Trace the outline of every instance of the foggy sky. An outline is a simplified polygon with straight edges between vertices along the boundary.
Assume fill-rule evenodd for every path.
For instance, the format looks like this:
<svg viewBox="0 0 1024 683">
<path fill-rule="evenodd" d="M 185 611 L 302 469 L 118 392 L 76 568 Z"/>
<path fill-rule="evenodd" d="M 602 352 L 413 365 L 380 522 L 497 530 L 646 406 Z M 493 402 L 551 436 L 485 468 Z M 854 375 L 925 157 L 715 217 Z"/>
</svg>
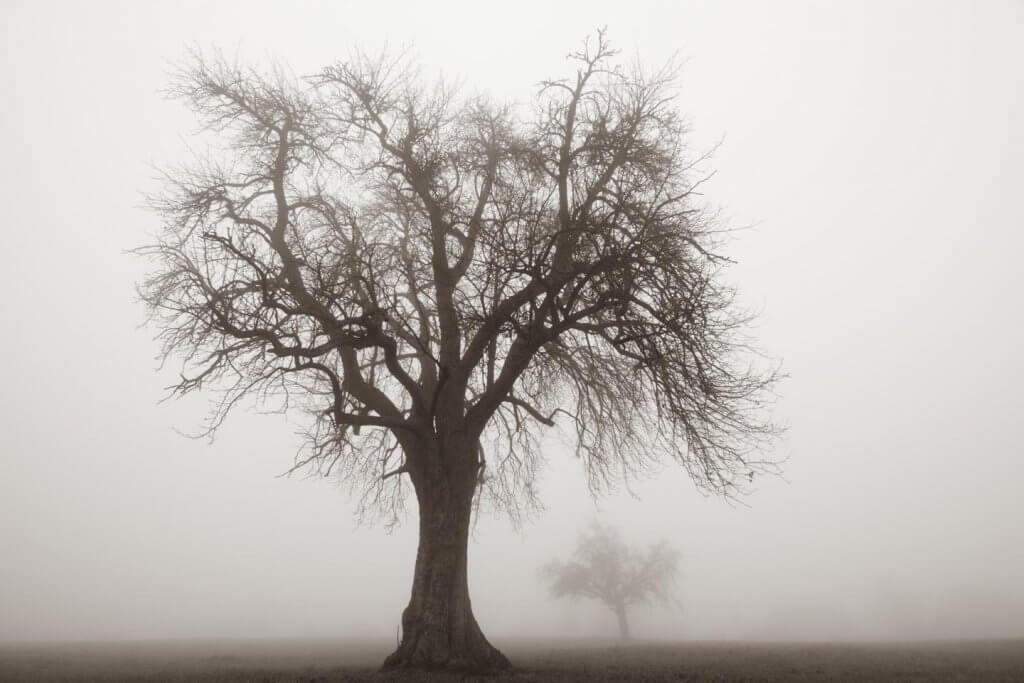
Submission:
<svg viewBox="0 0 1024 683">
<path fill-rule="evenodd" d="M 470 586 L 477 618 L 488 635 L 612 635 L 615 620 L 595 605 L 548 601 L 536 568 L 571 549 L 578 529 L 594 517 L 616 524 L 638 544 L 667 538 L 682 551 L 681 610 L 636 610 L 632 628 L 638 637 L 829 639 L 1024 636 L 1024 458 L 1022 452 L 1024 191 L 1024 6 L 1020 3 L 718 3 L 328 3 L 0 3 L 0 196 L 3 206 L 0 295 L 0 640 L 365 635 L 391 637 L 409 595 L 415 544 L 415 508 L 397 531 L 354 527 L 351 499 L 330 481 L 282 477 L 299 443 L 286 419 L 238 411 L 212 444 L 180 437 L 173 428 L 196 432 L 211 394 L 158 405 L 177 368 L 156 372 L 158 347 L 132 291 L 147 265 L 123 252 L 146 242 L 159 223 L 142 208 L 142 193 L 157 188 L 153 166 L 180 161 L 196 121 L 187 110 L 156 93 L 189 46 L 221 49 L 245 62 L 279 58 L 303 75 L 346 56 L 351 47 L 412 46 L 429 76 L 438 72 L 503 101 L 527 101 L 540 79 L 570 75 L 564 55 L 601 25 L 625 54 L 657 66 L 676 51 L 687 57 L 678 104 L 692 123 L 694 149 L 719 147 L 705 195 L 739 231 L 729 249 L 744 305 L 761 312 L 752 334 L 787 370 L 774 415 L 790 429 L 773 455 L 785 459 L 784 479 L 764 480 L 738 505 L 698 493 L 678 466 L 594 502 L 568 449 L 551 439 L 540 487 L 547 509 L 517 532 L 504 517 L 480 518 L 470 549 Z"/>
</svg>

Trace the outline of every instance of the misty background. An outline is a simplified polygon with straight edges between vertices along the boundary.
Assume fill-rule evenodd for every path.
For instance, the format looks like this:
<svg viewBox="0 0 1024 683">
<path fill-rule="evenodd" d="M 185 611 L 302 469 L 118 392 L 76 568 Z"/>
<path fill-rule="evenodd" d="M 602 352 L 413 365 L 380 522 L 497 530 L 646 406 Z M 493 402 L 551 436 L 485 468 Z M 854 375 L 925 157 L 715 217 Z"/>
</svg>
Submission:
<svg viewBox="0 0 1024 683">
<path fill-rule="evenodd" d="M 133 289 L 147 265 L 124 251 L 147 242 L 159 221 L 143 208 L 142 193 L 159 187 L 154 167 L 182 160 L 196 121 L 184 107 L 157 94 L 190 46 L 219 49 L 247 64 L 278 58 L 301 76 L 343 57 L 357 44 L 372 52 L 411 46 L 428 78 L 440 73 L 502 101 L 528 101 L 540 79 L 572 75 L 564 56 L 602 25 L 624 56 L 657 67 L 677 51 L 687 57 L 678 104 L 691 123 L 693 149 L 719 147 L 705 196 L 738 231 L 728 251 L 744 305 L 760 313 L 752 335 L 791 375 L 780 387 L 775 419 L 790 427 L 773 456 L 786 459 L 783 479 L 760 479 L 740 504 L 701 495 L 676 465 L 595 502 L 569 449 L 551 438 L 539 487 L 547 508 L 517 531 L 504 517 L 480 517 L 470 547 L 470 585 L 476 616 L 489 636 L 613 636 L 615 617 L 597 604 L 550 601 L 536 570 L 549 559 L 568 557 L 580 528 L 593 518 L 615 524 L 639 547 L 665 538 L 682 551 L 681 609 L 635 609 L 630 624 L 638 638 L 862 639 L 1024 636 L 1023 357 L 1024 145 L 1024 3 L 815 3 L 371 3 L 7 2 L 0 5 L 0 197 L 3 207 L 0 249 L 0 640 L 249 637 L 392 636 L 409 595 L 416 540 L 415 506 L 396 531 L 354 525 L 352 498 L 333 482 L 282 474 L 300 445 L 287 418 L 238 411 L 210 445 L 175 433 L 199 431 L 210 394 L 158 405 L 177 368 L 156 372 L 158 348 Z"/>
</svg>

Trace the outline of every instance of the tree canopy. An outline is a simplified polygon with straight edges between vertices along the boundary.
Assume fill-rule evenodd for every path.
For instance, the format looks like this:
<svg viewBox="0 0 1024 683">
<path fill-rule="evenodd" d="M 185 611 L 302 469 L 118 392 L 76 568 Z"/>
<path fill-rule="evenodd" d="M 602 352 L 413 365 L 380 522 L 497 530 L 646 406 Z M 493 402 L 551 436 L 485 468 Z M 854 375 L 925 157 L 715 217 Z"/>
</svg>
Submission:
<svg viewBox="0 0 1024 683">
<path fill-rule="evenodd" d="M 753 368 L 732 289 L 720 274 L 728 259 L 718 254 L 722 232 L 698 199 L 698 162 L 685 146 L 685 126 L 674 102 L 675 64 L 651 73 L 617 64 L 604 35 L 569 57 L 578 67 L 574 79 L 543 81 L 531 111 L 460 94 L 443 83 L 427 88 L 409 63 L 359 55 L 305 80 L 280 69 L 268 74 L 200 56 L 180 72 L 169 93 L 192 105 L 217 148 L 188 166 L 167 172 L 167 192 L 151 200 L 166 222 L 157 242 L 140 250 L 156 262 L 154 273 L 139 289 L 161 331 L 166 355 L 186 358 L 177 394 L 213 385 L 225 391 L 209 425 L 215 430 L 232 406 L 250 394 L 271 407 L 305 410 L 310 417 L 301 465 L 371 488 L 370 502 L 397 503 L 408 453 L 402 439 L 438 431 L 437 414 L 452 411 L 478 441 L 484 498 L 509 511 L 535 499 L 532 483 L 538 464 L 538 427 L 567 426 L 594 486 L 668 456 L 682 462 L 698 485 L 728 494 L 765 463 L 755 450 L 773 430 L 758 410 L 776 375 Z"/>
</svg>

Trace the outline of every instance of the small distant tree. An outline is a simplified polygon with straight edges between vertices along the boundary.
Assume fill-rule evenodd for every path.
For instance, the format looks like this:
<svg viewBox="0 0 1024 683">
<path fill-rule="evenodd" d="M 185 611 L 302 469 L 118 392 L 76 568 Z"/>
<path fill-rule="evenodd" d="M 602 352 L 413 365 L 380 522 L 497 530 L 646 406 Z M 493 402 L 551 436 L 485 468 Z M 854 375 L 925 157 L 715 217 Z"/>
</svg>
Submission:
<svg viewBox="0 0 1024 683">
<path fill-rule="evenodd" d="M 651 545 L 646 552 L 637 552 L 628 547 L 616 530 L 610 527 L 596 524 L 581 535 L 572 559 L 565 563 L 554 561 L 543 567 L 542 574 L 550 583 L 551 592 L 555 597 L 590 598 L 600 601 L 616 613 L 620 637 L 624 640 L 631 638 L 626 609 L 631 605 L 674 601 L 673 588 L 679 569 L 678 552 L 663 542 Z"/>
</svg>

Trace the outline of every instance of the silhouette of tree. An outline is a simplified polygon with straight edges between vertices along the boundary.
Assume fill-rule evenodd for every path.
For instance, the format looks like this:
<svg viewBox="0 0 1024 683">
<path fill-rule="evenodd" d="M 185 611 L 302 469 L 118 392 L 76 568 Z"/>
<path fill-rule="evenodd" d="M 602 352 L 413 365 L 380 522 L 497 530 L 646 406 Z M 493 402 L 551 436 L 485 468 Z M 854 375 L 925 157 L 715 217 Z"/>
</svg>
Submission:
<svg viewBox="0 0 1024 683">
<path fill-rule="evenodd" d="M 517 516 L 534 505 L 540 427 L 567 426 L 594 488 L 664 457 L 679 460 L 700 486 L 730 495 L 755 471 L 772 467 L 755 454 L 774 431 L 759 409 L 776 373 L 751 368 L 732 291 L 721 279 L 720 232 L 696 200 L 695 158 L 683 147 L 685 128 L 673 104 L 673 65 L 652 73 L 617 66 L 606 38 L 602 34 L 571 55 L 575 77 L 542 83 L 531 116 L 480 97 L 463 97 L 443 83 L 425 87 L 408 61 L 357 55 L 304 80 L 279 68 L 268 74 L 197 54 L 174 80 L 169 93 L 187 102 L 202 120 L 205 153 L 188 166 L 166 172 L 165 190 L 150 201 L 165 223 L 154 243 L 137 251 L 153 260 L 153 273 L 138 287 L 162 339 L 164 358 L 184 358 L 174 396 L 209 387 L 219 389 L 206 434 L 213 434 L 233 407 L 248 397 L 265 409 L 306 415 L 305 444 L 293 467 L 339 478 L 360 492 L 360 515 L 379 514 L 393 524 L 411 487 L 419 510 L 419 541 L 411 597 L 402 617 L 403 639 L 385 667 L 497 669 L 509 663 L 484 637 L 472 613 L 467 582 L 467 545 L 472 511 L 481 503 Z"/>
<path fill-rule="evenodd" d="M 665 602 L 673 601 L 672 587 L 678 574 L 678 553 L 663 542 L 649 546 L 647 553 L 638 553 L 629 548 L 616 530 L 610 527 L 595 524 L 581 535 L 572 559 L 564 563 L 553 561 L 543 568 L 542 573 L 549 583 L 552 595 L 556 597 L 582 597 L 600 601 L 616 614 L 620 637 L 624 640 L 631 638 L 626 611 L 630 605 L 649 603 L 653 600 Z"/>
</svg>

